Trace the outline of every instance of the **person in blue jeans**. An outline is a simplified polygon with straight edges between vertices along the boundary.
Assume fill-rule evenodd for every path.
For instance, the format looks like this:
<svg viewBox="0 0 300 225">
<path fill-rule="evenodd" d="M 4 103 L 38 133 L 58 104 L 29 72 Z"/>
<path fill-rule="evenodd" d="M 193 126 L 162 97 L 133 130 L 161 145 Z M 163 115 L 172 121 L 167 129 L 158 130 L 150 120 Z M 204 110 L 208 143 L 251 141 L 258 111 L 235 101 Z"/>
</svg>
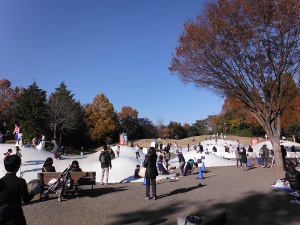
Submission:
<svg viewBox="0 0 300 225">
<path fill-rule="evenodd" d="M 267 169 L 268 167 L 269 151 L 269 149 L 268 149 L 266 144 L 264 144 L 262 148 L 263 148 L 263 155 L 261 156 L 262 162 L 262 167 Z"/>
<path fill-rule="evenodd" d="M 54 149 L 53 150 L 55 160 L 56 159 L 60 157 L 57 155 L 57 154 L 59 150 L 59 145 L 58 145 L 56 140 L 54 138 L 52 141 L 54 144 Z"/>
</svg>

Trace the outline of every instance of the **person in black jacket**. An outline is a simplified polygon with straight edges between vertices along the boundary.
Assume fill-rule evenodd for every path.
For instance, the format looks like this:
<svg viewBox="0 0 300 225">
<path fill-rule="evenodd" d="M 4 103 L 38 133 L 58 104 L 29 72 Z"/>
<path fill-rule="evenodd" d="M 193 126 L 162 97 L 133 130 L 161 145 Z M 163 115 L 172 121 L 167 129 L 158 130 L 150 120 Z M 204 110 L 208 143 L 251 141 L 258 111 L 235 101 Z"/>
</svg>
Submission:
<svg viewBox="0 0 300 225">
<path fill-rule="evenodd" d="M 282 155 L 284 170 L 286 167 L 286 162 L 285 157 L 286 159 L 287 153 L 286 148 L 282 145 L 280 145 Z"/>
<path fill-rule="evenodd" d="M 69 171 L 74 172 L 82 172 L 82 170 L 79 166 L 79 162 L 76 160 L 72 161 L 72 163 L 71 170 Z"/>
<path fill-rule="evenodd" d="M 107 145 L 105 145 L 103 146 L 103 150 L 100 154 L 99 159 L 101 166 L 101 170 L 100 183 L 103 185 L 107 185 L 108 183 L 109 173 L 109 169 L 113 168 L 112 167 L 110 154 L 109 154 Z M 105 183 L 103 181 L 104 179 Z"/>
<path fill-rule="evenodd" d="M 296 204 L 300 204 L 300 172 L 295 168 L 296 166 L 292 161 L 288 161 L 287 164 L 285 176 L 286 180 L 289 182 L 290 186 L 295 192 L 290 193 L 288 194 L 297 198 L 295 199 L 290 201 L 291 203 Z"/>
<path fill-rule="evenodd" d="M 241 152 L 240 150 L 240 160 L 241 166 L 242 168 L 244 164 L 244 166 L 243 171 L 247 171 L 247 159 L 246 148 L 244 147 L 243 147 Z"/>
<path fill-rule="evenodd" d="M 146 169 L 145 177 L 146 181 L 146 198 L 144 199 L 150 199 L 150 184 L 151 184 L 153 200 L 155 200 L 157 199 L 156 192 L 156 177 L 158 176 L 158 172 L 156 164 L 157 158 L 157 156 L 156 151 L 154 147 L 150 147 L 146 156 L 145 157 L 144 166 Z"/>
<path fill-rule="evenodd" d="M 4 165 L 7 172 L 4 177 L 0 178 L 0 225 L 26 225 L 26 220 L 23 213 L 22 206 L 21 208 L 22 201 L 25 203 L 29 202 L 35 195 L 42 192 L 42 188 L 40 186 L 36 186 L 29 194 L 26 181 L 22 178 L 17 177 L 16 174 L 20 167 L 21 163 L 21 158 L 17 155 L 10 155 L 4 159 Z"/>
<path fill-rule="evenodd" d="M 45 161 L 45 162 L 42 168 L 42 172 L 56 172 L 55 167 L 53 165 L 53 159 L 50 157 L 48 157 Z"/>
</svg>

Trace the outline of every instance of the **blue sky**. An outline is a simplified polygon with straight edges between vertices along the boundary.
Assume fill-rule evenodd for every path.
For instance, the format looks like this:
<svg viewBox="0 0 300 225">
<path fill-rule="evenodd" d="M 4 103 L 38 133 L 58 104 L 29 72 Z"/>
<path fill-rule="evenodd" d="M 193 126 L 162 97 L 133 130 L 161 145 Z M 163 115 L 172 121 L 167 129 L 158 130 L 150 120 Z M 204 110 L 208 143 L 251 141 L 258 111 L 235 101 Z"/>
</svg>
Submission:
<svg viewBox="0 0 300 225">
<path fill-rule="evenodd" d="M 183 30 L 183 23 L 189 19 L 193 20 L 196 14 L 200 14 L 206 1 L 195 0 L 72 0 L 10 0 L 0 0 L 0 79 L 6 78 L 11 81 L 13 87 L 20 86 L 26 88 L 35 81 L 40 88 L 46 91 L 49 96 L 63 81 L 72 92 L 74 98 L 82 103 L 92 103 L 95 96 L 104 93 L 113 105 L 116 111 L 120 113 L 122 106 L 130 106 L 138 111 L 140 118 L 149 118 L 156 125 L 159 119 L 163 119 L 165 126 L 171 121 L 183 123 L 193 123 L 198 119 L 204 119 L 209 115 L 219 114 L 224 100 L 205 90 L 196 89 L 191 83 L 187 85 L 181 82 L 178 77 L 172 76 L 168 69 L 179 36 Z"/>
</svg>

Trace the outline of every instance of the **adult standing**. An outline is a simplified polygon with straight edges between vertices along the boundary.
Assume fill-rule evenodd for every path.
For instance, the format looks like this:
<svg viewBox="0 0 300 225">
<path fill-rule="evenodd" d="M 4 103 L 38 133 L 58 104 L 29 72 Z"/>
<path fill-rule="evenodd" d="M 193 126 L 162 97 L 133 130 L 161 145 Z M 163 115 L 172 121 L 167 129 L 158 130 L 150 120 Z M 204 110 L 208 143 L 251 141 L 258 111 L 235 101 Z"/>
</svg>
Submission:
<svg viewBox="0 0 300 225">
<path fill-rule="evenodd" d="M 145 157 L 144 166 L 146 169 L 145 175 L 146 183 L 146 198 L 144 199 L 150 199 L 150 184 L 151 184 L 153 200 L 155 200 L 157 199 L 156 192 L 156 177 L 158 176 L 157 165 L 156 167 L 157 156 L 156 151 L 154 147 L 150 147 L 146 156 Z"/>
<path fill-rule="evenodd" d="M 262 167 L 267 169 L 268 167 L 269 151 L 269 149 L 268 149 L 266 144 L 264 144 L 262 148 L 263 148 L 262 162 L 262 164 L 263 162 Z"/>
<path fill-rule="evenodd" d="M 236 163 L 236 168 L 238 168 L 238 167 L 239 162 L 242 169 L 242 166 L 240 158 L 240 151 L 238 146 L 236 150 L 235 149 Z"/>
<path fill-rule="evenodd" d="M 281 147 L 281 150 L 283 162 L 284 168 L 286 168 L 286 163 L 285 159 L 287 155 L 287 153 L 286 149 L 283 145 L 279 146 Z"/>
<path fill-rule="evenodd" d="M 247 148 L 243 147 L 241 152 L 240 153 L 240 158 L 241 166 L 243 169 L 243 171 L 247 171 L 247 158 L 246 149 Z M 243 167 L 244 164 L 244 169 Z"/>
<path fill-rule="evenodd" d="M 179 162 L 179 168 L 180 176 L 183 176 L 184 174 L 185 159 L 182 153 L 183 152 L 181 152 L 178 150 L 176 150 L 176 152 Z"/>
<path fill-rule="evenodd" d="M 100 154 L 99 159 L 101 166 L 101 172 L 100 181 L 101 185 L 107 185 L 108 183 L 109 173 L 109 169 L 111 169 L 112 168 L 111 159 L 110 155 L 108 151 L 108 150 L 106 143 L 103 147 L 103 151 Z"/>
<path fill-rule="evenodd" d="M 3 124 L 1 128 L 2 136 L 2 143 L 5 143 L 6 139 L 6 137 L 8 129 L 6 125 L 6 122 L 3 122 Z"/>
</svg>

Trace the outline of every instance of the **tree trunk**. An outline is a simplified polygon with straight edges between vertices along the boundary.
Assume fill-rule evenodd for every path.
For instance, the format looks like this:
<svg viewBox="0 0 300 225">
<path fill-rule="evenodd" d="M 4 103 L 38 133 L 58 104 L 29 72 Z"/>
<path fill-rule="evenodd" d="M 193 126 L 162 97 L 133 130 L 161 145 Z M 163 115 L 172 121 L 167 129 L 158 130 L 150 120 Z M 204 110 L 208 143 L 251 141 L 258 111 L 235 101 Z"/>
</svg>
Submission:
<svg viewBox="0 0 300 225">
<path fill-rule="evenodd" d="M 283 158 L 282 155 L 280 145 L 280 137 L 270 137 L 270 140 L 272 144 L 275 157 L 275 171 L 278 172 L 283 172 L 284 170 Z"/>
</svg>

